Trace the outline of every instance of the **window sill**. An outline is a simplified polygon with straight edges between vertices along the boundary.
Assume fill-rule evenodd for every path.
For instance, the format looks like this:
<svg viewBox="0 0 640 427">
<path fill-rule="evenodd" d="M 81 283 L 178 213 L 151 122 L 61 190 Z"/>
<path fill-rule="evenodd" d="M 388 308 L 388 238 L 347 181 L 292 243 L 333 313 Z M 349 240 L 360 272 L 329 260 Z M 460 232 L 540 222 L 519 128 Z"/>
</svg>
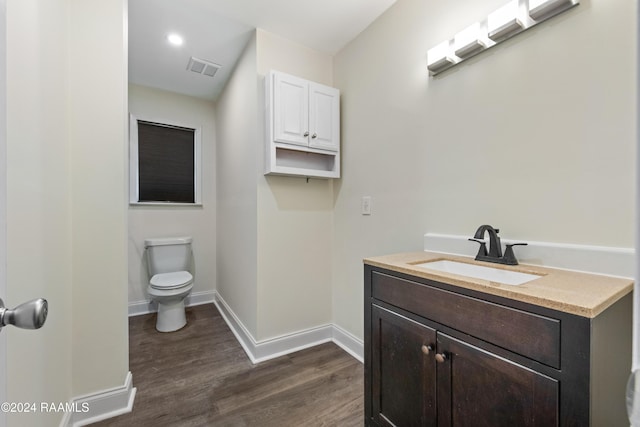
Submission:
<svg viewBox="0 0 640 427">
<path fill-rule="evenodd" d="M 139 206 L 146 207 L 144 206 L 165 207 L 203 207 L 203 204 L 201 202 L 197 203 L 189 203 L 167 202 L 129 202 L 129 206 Z"/>
</svg>

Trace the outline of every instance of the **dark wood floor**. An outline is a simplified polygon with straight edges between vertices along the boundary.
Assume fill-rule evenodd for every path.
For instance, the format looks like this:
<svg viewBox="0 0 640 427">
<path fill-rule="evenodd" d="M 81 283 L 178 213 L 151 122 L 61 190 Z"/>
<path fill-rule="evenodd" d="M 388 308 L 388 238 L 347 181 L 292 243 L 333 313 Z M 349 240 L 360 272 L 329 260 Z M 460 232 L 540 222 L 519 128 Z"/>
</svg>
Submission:
<svg viewBox="0 0 640 427">
<path fill-rule="evenodd" d="M 137 393 L 132 413 L 94 424 L 94 426 L 190 426 L 282 426 L 360 426 L 364 424 L 363 401 L 363 365 L 332 343 L 328 343 L 255 365 L 251 363 L 213 304 L 187 308 L 188 325 L 180 331 L 165 334 L 155 331 L 155 314 L 130 318 L 130 367 Z"/>
</svg>

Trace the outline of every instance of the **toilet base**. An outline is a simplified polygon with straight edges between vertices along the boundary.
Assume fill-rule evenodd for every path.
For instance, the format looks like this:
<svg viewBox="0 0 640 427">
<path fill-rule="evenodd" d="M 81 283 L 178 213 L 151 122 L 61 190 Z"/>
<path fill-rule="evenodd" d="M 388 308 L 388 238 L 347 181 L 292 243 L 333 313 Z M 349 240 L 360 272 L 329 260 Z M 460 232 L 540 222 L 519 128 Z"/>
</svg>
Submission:
<svg viewBox="0 0 640 427">
<path fill-rule="evenodd" d="M 184 297 L 178 300 L 180 301 L 162 302 L 158 302 L 158 308 L 156 325 L 156 329 L 160 332 L 171 332 L 176 331 L 182 328 L 187 324 L 185 312 Z"/>
</svg>

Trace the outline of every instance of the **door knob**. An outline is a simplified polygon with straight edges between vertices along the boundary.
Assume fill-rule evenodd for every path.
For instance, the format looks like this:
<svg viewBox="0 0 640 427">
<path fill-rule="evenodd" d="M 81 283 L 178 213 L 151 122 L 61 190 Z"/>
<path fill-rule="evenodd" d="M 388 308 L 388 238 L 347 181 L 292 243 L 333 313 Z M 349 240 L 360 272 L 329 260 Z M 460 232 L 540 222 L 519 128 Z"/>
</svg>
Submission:
<svg viewBox="0 0 640 427">
<path fill-rule="evenodd" d="M 435 358 L 438 363 L 444 363 L 447 359 L 448 361 L 448 354 L 444 352 L 443 353 L 439 353 L 435 355 Z"/>
<path fill-rule="evenodd" d="M 13 309 L 6 309 L 3 302 L 0 298 L 0 331 L 3 326 L 13 325 L 19 328 L 28 329 L 38 329 L 43 326 L 46 320 L 48 312 L 48 303 L 45 299 L 39 298 L 24 303 Z"/>
</svg>

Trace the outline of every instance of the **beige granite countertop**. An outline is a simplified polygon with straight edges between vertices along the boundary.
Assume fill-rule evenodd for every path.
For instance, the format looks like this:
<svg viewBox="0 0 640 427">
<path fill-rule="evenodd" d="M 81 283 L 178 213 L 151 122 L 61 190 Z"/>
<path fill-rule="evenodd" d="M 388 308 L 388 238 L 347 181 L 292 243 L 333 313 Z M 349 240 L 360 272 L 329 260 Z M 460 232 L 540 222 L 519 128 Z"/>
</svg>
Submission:
<svg viewBox="0 0 640 427">
<path fill-rule="evenodd" d="M 476 261 L 472 258 L 432 252 L 411 252 L 366 258 L 363 263 L 370 265 L 441 282 L 448 284 L 537 305 L 585 317 L 593 318 L 624 296 L 633 291 L 633 281 L 629 279 L 529 265 L 508 266 Z M 502 269 L 540 275 L 540 278 L 517 286 L 509 285 L 430 270 L 415 265 L 443 259 Z"/>
</svg>

